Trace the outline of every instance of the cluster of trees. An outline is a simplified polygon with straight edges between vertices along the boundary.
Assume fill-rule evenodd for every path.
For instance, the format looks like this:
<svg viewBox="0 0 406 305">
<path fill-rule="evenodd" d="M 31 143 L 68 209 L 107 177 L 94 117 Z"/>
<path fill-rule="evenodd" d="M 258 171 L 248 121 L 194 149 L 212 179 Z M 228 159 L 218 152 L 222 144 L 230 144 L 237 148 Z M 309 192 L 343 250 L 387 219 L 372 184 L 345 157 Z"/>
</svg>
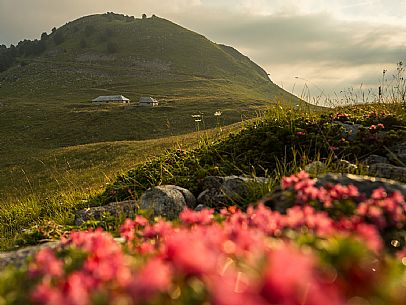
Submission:
<svg viewBox="0 0 406 305">
<path fill-rule="evenodd" d="M 15 48 L 16 47 L 12 46 L 14 48 L 8 48 L 4 45 L 0 45 L 0 72 L 2 72 L 6 70 L 12 66 L 15 62 L 16 59 L 14 54 L 15 52 Z"/>
<path fill-rule="evenodd" d="M 62 31 L 57 31 L 55 27 L 54 27 L 51 34 L 49 36 L 45 31 L 41 35 L 41 40 L 35 39 L 33 40 L 25 39 L 21 41 L 15 46 L 13 44 L 8 47 L 4 45 L 0 45 L 0 73 L 8 69 L 17 62 L 17 58 L 20 57 L 36 56 L 42 54 L 47 48 L 47 42 L 52 36 L 52 41 L 57 45 L 58 45 L 65 41 L 65 37 Z"/>
<path fill-rule="evenodd" d="M 33 56 L 38 55 L 45 51 L 47 46 L 46 45 L 46 39 L 45 37 L 46 33 L 42 33 L 41 40 L 34 39 L 36 40 L 30 40 L 26 39 L 19 42 L 16 46 L 12 45 L 8 48 L 4 45 L 0 45 L 0 73 L 6 70 L 16 63 L 17 57 L 28 56 Z"/>
<path fill-rule="evenodd" d="M 47 48 L 47 46 L 50 42 L 56 45 L 62 44 L 66 39 L 66 31 L 57 30 L 54 26 L 50 34 L 43 32 L 40 39 L 30 40 L 26 39 L 19 42 L 16 46 L 12 45 L 8 47 L 4 45 L 0 45 L 0 73 L 8 69 L 13 65 L 17 63 L 17 58 L 22 57 L 36 56 L 42 54 Z M 96 26 L 89 24 L 83 28 L 84 37 L 80 39 L 78 48 L 84 49 L 89 46 L 89 38 L 93 36 L 97 33 L 97 40 L 101 43 L 105 43 L 106 48 L 106 52 L 110 54 L 115 53 L 119 50 L 119 45 L 115 42 L 112 39 L 115 33 L 112 29 L 108 28 L 98 33 Z M 131 16 L 116 14 L 110 12 L 103 15 L 110 20 L 121 20 L 130 21 L 135 20 L 135 17 Z M 75 33 L 81 29 L 77 27 L 74 30 Z M 146 19 L 146 15 L 142 17 Z"/>
<path fill-rule="evenodd" d="M 117 14 L 113 12 L 108 12 L 103 15 L 103 16 L 107 18 L 109 21 L 116 20 L 123 20 L 127 22 L 130 22 L 135 20 L 135 18 L 134 16 L 130 16 L 122 14 Z"/>
</svg>

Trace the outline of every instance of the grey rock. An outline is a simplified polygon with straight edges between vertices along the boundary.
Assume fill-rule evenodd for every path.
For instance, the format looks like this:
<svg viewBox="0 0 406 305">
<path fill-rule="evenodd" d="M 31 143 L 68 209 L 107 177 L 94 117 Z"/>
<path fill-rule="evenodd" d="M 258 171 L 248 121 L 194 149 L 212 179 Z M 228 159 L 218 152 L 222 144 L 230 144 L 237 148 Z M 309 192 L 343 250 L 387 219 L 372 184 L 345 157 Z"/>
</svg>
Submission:
<svg viewBox="0 0 406 305">
<path fill-rule="evenodd" d="M 182 194 L 185 200 L 186 206 L 193 209 L 194 208 L 198 205 L 197 204 L 195 196 L 188 190 L 184 188 L 178 186 L 174 186 L 174 188 Z"/>
<path fill-rule="evenodd" d="M 122 216 L 127 217 L 133 217 L 138 209 L 138 205 L 137 201 L 130 200 L 126 201 L 118 202 L 113 202 L 106 205 L 96 207 L 92 207 L 78 211 L 75 215 L 75 225 L 79 226 L 85 222 L 89 220 L 101 220 L 104 215 L 109 214 L 118 217 Z"/>
<path fill-rule="evenodd" d="M 374 155 L 370 155 L 362 161 L 364 163 L 368 165 L 380 163 L 384 163 L 389 164 L 389 159 L 383 156 L 376 155 L 372 154 Z"/>
<path fill-rule="evenodd" d="M 47 248 L 55 248 L 61 244 L 58 240 L 54 242 L 49 242 L 33 246 L 26 247 L 15 251 L 4 252 L 0 252 L 0 270 L 3 270 L 6 266 L 22 267 L 26 262 L 28 258 L 34 255 L 42 249 Z"/>
<path fill-rule="evenodd" d="M 305 166 L 305 171 L 311 175 L 318 175 L 326 173 L 328 169 L 326 165 L 323 162 L 319 161 L 313 161 Z"/>
<path fill-rule="evenodd" d="M 374 175 L 380 177 L 406 182 L 406 167 L 402 167 L 391 165 L 393 164 L 381 163 L 378 163 L 370 165 L 369 170 L 369 174 Z"/>
<path fill-rule="evenodd" d="M 196 211 L 200 211 L 204 209 L 209 208 L 201 204 L 199 204 L 199 206 L 198 204 L 194 210 Z"/>
<path fill-rule="evenodd" d="M 316 186 L 320 187 L 329 184 L 336 184 L 349 185 L 351 184 L 357 187 L 360 192 L 366 194 L 364 195 L 370 196 L 374 190 L 378 188 L 382 188 L 388 193 L 392 193 L 395 191 L 399 191 L 406 199 L 406 184 L 392 180 L 380 178 L 371 177 L 367 176 L 363 176 L 348 174 L 328 174 L 317 178 Z"/>
<path fill-rule="evenodd" d="M 246 198 L 250 191 L 250 188 L 255 187 L 263 187 L 269 183 L 268 179 L 261 177 L 255 177 L 251 178 L 239 176 L 228 176 L 224 177 L 216 176 L 207 176 L 202 182 L 202 184 L 204 191 L 200 193 L 197 199 L 197 203 L 207 207 L 222 207 L 225 205 L 229 205 L 234 202 L 238 202 Z"/>
<path fill-rule="evenodd" d="M 214 189 L 220 188 L 224 181 L 225 181 L 226 177 L 216 176 L 206 176 L 201 183 L 202 189 L 209 189 L 216 188 Z"/>
<path fill-rule="evenodd" d="M 186 207 L 192 208 L 193 209 L 196 205 L 196 200 L 193 194 L 189 191 L 183 188 L 173 185 L 163 185 L 148 189 L 141 197 L 140 202 L 140 209 L 148 209 L 152 210 L 154 216 L 162 216 L 166 218 L 171 220 L 176 219 L 181 211 Z"/>
<path fill-rule="evenodd" d="M 393 146 L 389 147 L 389 151 L 387 155 L 388 158 L 395 164 L 401 165 L 402 166 L 406 166 L 406 141 L 397 144 Z"/>
<path fill-rule="evenodd" d="M 30 246 L 25 247 L 14 251 L 0 252 L 0 271 L 9 266 L 13 266 L 19 268 L 23 266 L 27 263 L 28 258 L 32 257 L 42 249 L 47 248 L 55 249 L 61 246 L 61 241 L 51 241 L 53 242 L 48 242 L 36 245 Z M 120 237 L 118 238 L 114 238 L 115 241 L 120 244 L 125 244 L 125 239 Z"/>
<path fill-rule="evenodd" d="M 363 125 L 359 124 L 348 124 L 338 121 L 337 121 L 332 122 L 339 125 L 344 128 L 343 136 L 346 136 L 348 140 L 353 141 L 355 140 L 358 135 L 359 131 L 359 128 Z"/>
</svg>

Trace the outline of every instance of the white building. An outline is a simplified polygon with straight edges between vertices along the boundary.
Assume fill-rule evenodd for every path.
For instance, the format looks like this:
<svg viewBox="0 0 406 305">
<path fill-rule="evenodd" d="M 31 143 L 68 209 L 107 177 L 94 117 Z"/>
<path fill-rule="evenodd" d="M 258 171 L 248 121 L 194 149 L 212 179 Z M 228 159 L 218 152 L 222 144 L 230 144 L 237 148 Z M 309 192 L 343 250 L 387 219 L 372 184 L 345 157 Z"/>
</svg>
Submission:
<svg viewBox="0 0 406 305">
<path fill-rule="evenodd" d="M 139 100 L 139 106 L 158 106 L 159 104 L 159 102 L 155 99 L 151 97 L 141 97 Z"/>
<path fill-rule="evenodd" d="M 100 96 L 92 100 L 93 103 L 108 103 L 112 102 L 125 103 L 130 103 L 130 99 L 127 98 L 121 95 L 117 95 L 115 96 Z"/>
</svg>

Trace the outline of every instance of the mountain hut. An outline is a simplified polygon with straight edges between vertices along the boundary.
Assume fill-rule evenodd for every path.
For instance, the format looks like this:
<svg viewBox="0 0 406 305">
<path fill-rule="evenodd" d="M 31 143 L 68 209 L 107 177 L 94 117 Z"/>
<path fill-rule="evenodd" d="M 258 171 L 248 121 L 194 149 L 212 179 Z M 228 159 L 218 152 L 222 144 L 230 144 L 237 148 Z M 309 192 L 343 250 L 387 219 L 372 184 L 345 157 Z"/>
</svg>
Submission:
<svg viewBox="0 0 406 305">
<path fill-rule="evenodd" d="M 141 97 L 139 100 L 139 106 L 158 106 L 159 104 L 159 102 L 155 99 L 151 97 Z"/>
<path fill-rule="evenodd" d="M 127 98 L 121 95 L 117 95 L 115 96 L 100 96 L 92 100 L 92 103 L 108 103 L 112 102 L 121 103 L 130 103 L 130 99 Z"/>
</svg>

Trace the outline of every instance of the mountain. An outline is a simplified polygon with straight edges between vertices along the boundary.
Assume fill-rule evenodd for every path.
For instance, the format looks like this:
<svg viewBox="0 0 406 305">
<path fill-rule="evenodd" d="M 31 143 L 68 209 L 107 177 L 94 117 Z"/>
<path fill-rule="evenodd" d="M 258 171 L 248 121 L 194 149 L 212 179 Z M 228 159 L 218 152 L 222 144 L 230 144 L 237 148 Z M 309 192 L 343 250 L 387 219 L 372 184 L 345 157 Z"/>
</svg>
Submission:
<svg viewBox="0 0 406 305">
<path fill-rule="evenodd" d="M 0 75 L 2 95 L 9 93 L 32 97 L 34 95 L 49 96 L 64 100 L 66 96 L 88 100 L 101 90 L 138 96 L 140 86 L 163 84 L 164 90 L 148 88 L 145 93 L 154 94 L 164 98 L 176 98 L 179 94 L 178 89 L 207 87 L 211 91 L 214 84 L 225 88 L 240 85 L 246 91 L 251 91 L 252 97 L 267 99 L 279 96 L 294 98 L 271 82 L 264 70 L 232 47 L 214 43 L 203 36 L 193 32 L 164 19 L 155 16 L 141 19 L 110 13 L 100 15 L 94 15 L 80 18 L 52 31 L 49 35 L 42 33 L 41 40 L 20 42 L 10 53 L 14 53 L 15 63 Z M 241 93 L 230 90 L 233 96 Z M 215 89 L 211 95 L 217 94 Z"/>
<path fill-rule="evenodd" d="M 42 35 L 40 40 L 23 40 L 16 46 L 0 47 L 0 198 L 3 189 L 21 183 L 41 171 L 49 171 L 49 166 L 42 160 L 50 160 L 57 149 L 99 143 L 122 141 L 137 141 L 190 133 L 197 130 L 227 125 L 255 116 L 273 102 L 288 106 L 296 105 L 300 100 L 275 85 L 262 68 L 233 48 L 212 42 L 205 37 L 159 17 L 137 18 L 110 13 L 83 17 Z M 100 95 L 123 95 L 135 102 L 129 105 L 92 105 L 89 101 Z M 160 107 L 137 107 L 136 103 L 141 96 L 152 96 L 160 101 Z M 202 121 L 195 121 L 194 114 L 202 114 Z M 104 145 L 93 146 L 102 152 Z M 213 116 L 220 111 L 222 116 Z M 74 162 L 67 157 L 66 162 Z M 88 158 L 89 153 L 81 158 Z M 59 166 L 54 165 L 56 172 Z M 98 155 L 93 151 L 92 156 Z"/>
</svg>

